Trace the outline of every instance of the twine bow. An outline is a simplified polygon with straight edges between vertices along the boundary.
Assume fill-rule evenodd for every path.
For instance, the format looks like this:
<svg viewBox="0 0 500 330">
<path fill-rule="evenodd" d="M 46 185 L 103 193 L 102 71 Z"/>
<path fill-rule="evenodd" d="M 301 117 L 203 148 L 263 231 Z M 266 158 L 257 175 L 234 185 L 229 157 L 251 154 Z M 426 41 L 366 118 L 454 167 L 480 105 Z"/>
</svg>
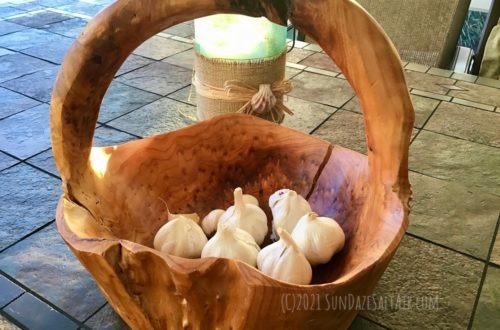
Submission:
<svg viewBox="0 0 500 330">
<path fill-rule="evenodd" d="M 195 74 L 193 81 L 193 85 L 196 89 L 198 94 L 211 99 L 222 100 L 232 102 L 247 102 L 237 112 L 242 113 L 263 115 L 269 113 L 273 121 L 278 122 L 282 121 L 285 113 L 293 116 L 293 112 L 283 104 L 282 97 L 293 89 L 292 84 L 289 80 L 280 81 L 269 84 L 262 84 L 257 87 L 251 85 L 237 80 L 230 80 L 225 82 L 223 88 L 213 86 L 205 84 L 199 81 Z"/>
</svg>

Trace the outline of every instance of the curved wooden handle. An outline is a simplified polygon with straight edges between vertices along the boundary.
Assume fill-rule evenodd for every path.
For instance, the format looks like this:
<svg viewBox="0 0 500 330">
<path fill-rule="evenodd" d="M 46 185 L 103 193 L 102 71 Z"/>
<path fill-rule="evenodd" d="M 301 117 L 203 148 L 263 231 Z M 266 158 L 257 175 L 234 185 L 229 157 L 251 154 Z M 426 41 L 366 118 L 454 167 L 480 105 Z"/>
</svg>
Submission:
<svg viewBox="0 0 500 330">
<path fill-rule="evenodd" d="M 409 145 L 414 122 L 414 112 L 400 59 L 392 43 L 379 25 L 357 2 L 350 0 L 324 1 L 316 0 L 295 1 L 290 18 L 293 24 L 314 39 L 334 61 L 348 80 L 358 96 L 364 116 L 370 173 L 370 180 L 380 183 L 387 189 L 397 192 L 407 211 L 407 204 L 411 194 L 408 178 L 408 157 Z"/>
<path fill-rule="evenodd" d="M 289 15 L 296 26 L 315 39 L 339 66 L 359 96 L 364 113 L 369 150 L 368 154 L 372 178 L 409 196 L 408 172 L 407 168 L 408 150 L 414 115 L 400 61 L 391 43 L 373 19 L 352 0 L 153 0 L 146 2 L 139 0 L 119 0 L 94 18 L 68 52 L 57 78 L 51 101 L 51 131 L 54 157 L 67 191 L 82 177 L 87 168 L 94 129 L 102 99 L 116 72 L 131 52 L 143 42 L 155 34 L 171 26 L 184 21 L 216 13 L 236 13 L 254 16 L 265 16 L 274 22 L 285 23 Z"/>
</svg>

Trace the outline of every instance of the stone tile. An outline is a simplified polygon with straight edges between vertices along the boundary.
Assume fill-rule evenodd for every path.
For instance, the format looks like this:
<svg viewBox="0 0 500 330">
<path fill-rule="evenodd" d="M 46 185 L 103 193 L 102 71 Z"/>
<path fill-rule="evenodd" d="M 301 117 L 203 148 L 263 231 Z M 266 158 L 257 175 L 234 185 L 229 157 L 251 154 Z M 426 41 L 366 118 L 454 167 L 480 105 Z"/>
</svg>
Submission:
<svg viewBox="0 0 500 330">
<path fill-rule="evenodd" d="M 107 91 L 103 100 L 100 111 L 98 120 L 101 122 L 106 122 L 154 101 L 160 98 L 160 96 L 155 94 L 144 91 L 118 82 L 113 81 Z"/>
<path fill-rule="evenodd" d="M 454 72 L 452 76 L 452 78 L 459 80 L 470 82 L 472 83 L 476 81 L 478 77 L 473 75 L 463 73 L 455 72 Z"/>
<path fill-rule="evenodd" d="M 341 71 L 329 56 L 323 53 L 316 53 L 299 62 L 299 64 L 300 64 L 311 67 L 334 72 L 340 73 Z"/>
<path fill-rule="evenodd" d="M 326 76 L 307 72 L 303 72 L 293 78 L 294 90 L 289 95 L 306 100 L 320 103 L 332 106 L 339 107 L 343 106 L 354 94 L 354 92 L 347 81 Z"/>
<path fill-rule="evenodd" d="M 290 127 L 308 134 L 317 127 L 332 114 L 337 110 L 336 108 L 292 97 L 287 97 L 285 101 L 285 105 L 294 112 L 294 116 L 286 115 L 283 125 L 289 127 Z"/>
<path fill-rule="evenodd" d="M 55 79 L 60 67 L 54 66 L 47 69 L 43 69 L 6 82 L 0 83 L 1 86 L 43 102 L 50 102 L 51 94 Z"/>
<path fill-rule="evenodd" d="M 160 62 L 156 62 L 128 73 L 120 76 L 117 80 L 131 86 L 162 95 L 166 95 L 187 86 L 191 83 L 192 74 L 191 70 L 171 65 L 171 64 Z"/>
<path fill-rule="evenodd" d="M 381 327 L 367 319 L 357 316 L 354 320 L 353 322 L 348 329 L 349 330 L 381 330 L 385 329 Z"/>
<path fill-rule="evenodd" d="M 0 121 L 0 149 L 19 158 L 24 159 L 49 148 L 50 146 L 49 108 L 48 104 L 43 104 L 6 118 Z"/>
<path fill-rule="evenodd" d="M 415 63 L 409 63 L 405 66 L 405 70 L 406 69 L 419 72 L 427 72 L 430 68 L 429 66 Z"/>
<path fill-rule="evenodd" d="M 20 14 L 25 13 L 25 11 L 11 6 L 0 6 L 0 18 L 5 18 Z"/>
<path fill-rule="evenodd" d="M 92 329 L 99 330 L 105 329 L 110 330 L 127 330 L 130 328 L 126 324 L 120 317 L 113 309 L 108 303 L 103 308 L 88 320 L 85 325 Z"/>
<path fill-rule="evenodd" d="M 0 101 L 1 99 L 0 108 L 0 119 L 4 118 L 11 115 L 33 107 L 40 104 L 39 102 L 27 97 L 9 90 L 0 87 Z"/>
<path fill-rule="evenodd" d="M 500 80 L 483 77 L 478 77 L 476 84 L 478 84 L 492 87 L 499 88 L 500 88 Z"/>
<path fill-rule="evenodd" d="M 58 7 L 73 3 L 79 1 L 77 0 L 36 0 L 39 4 L 45 7 Z"/>
<path fill-rule="evenodd" d="M 103 9 L 104 7 L 100 4 L 91 3 L 91 2 L 76 1 L 66 5 L 58 7 L 59 9 L 72 13 L 89 16 L 89 17 L 93 17 Z"/>
<path fill-rule="evenodd" d="M 11 33 L 19 31 L 26 29 L 26 27 L 21 25 L 20 25 L 5 21 L 0 21 L 0 36 Z"/>
<path fill-rule="evenodd" d="M 191 104 L 191 105 L 196 106 L 196 89 L 190 85 L 177 91 L 169 95 L 168 97 L 173 99 L 176 100 Z"/>
<path fill-rule="evenodd" d="M 64 242 L 57 230 L 55 223 L 43 229 L 6 250 L 0 254 L 0 269 L 20 282 L 70 315 L 81 321 L 86 319 L 95 312 L 104 304 L 105 300 L 90 275 L 83 267 Z"/>
<path fill-rule="evenodd" d="M 415 122 L 414 127 L 421 128 L 439 104 L 439 101 L 427 98 L 414 95 L 411 95 L 412 102 L 414 107 L 415 115 Z M 356 96 L 346 104 L 343 108 L 344 109 L 361 113 L 359 100 Z"/>
<path fill-rule="evenodd" d="M 0 64 L 0 83 L 20 77 L 40 70 L 49 69 L 54 67 L 54 65 L 45 61 L 38 59 L 25 55 L 17 53 L 12 54 L 8 54 L 1 57 Z"/>
<path fill-rule="evenodd" d="M 134 50 L 134 54 L 142 56 L 156 60 L 160 60 L 172 55 L 179 53 L 192 48 L 192 45 L 161 37 L 153 36 L 153 37 L 144 42 L 141 46 Z"/>
<path fill-rule="evenodd" d="M 485 329 L 497 329 L 500 323 L 500 269 L 489 266 L 491 267 L 488 267 L 486 277 L 484 282 L 474 318 L 472 325 L 472 329 L 482 330 Z"/>
<path fill-rule="evenodd" d="M 18 327 L 0 314 L 0 329 L 5 330 L 19 330 L 20 328 Z"/>
<path fill-rule="evenodd" d="M 13 54 L 15 53 L 4 48 L 0 48 L 0 56 L 3 56 L 9 54 Z"/>
<path fill-rule="evenodd" d="M 192 37 L 194 34 L 194 29 L 193 25 L 185 23 L 181 23 L 181 24 L 176 25 L 169 28 L 163 31 L 165 33 L 181 37 Z"/>
<path fill-rule="evenodd" d="M 292 68 L 287 66 L 286 68 L 285 66 L 285 80 L 290 80 L 294 78 L 296 76 L 302 72 L 303 71 L 298 69 Z"/>
<path fill-rule="evenodd" d="M 133 54 L 132 53 L 122 65 L 118 71 L 116 75 L 117 76 L 121 75 L 145 66 L 154 62 L 155 61 L 138 55 Z"/>
<path fill-rule="evenodd" d="M 188 44 L 194 44 L 194 38 L 186 38 L 177 36 L 173 36 L 166 34 L 163 35 L 165 36 L 169 36 L 170 38 L 171 39 L 180 42 Z"/>
<path fill-rule="evenodd" d="M 410 168 L 421 173 L 441 179 L 459 182 L 467 187 L 475 187 L 479 189 L 493 194 L 500 195 L 500 177 L 497 170 L 500 163 L 500 155 L 497 148 L 458 139 L 423 130 L 417 137 L 410 147 L 410 153 L 409 160 Z"/>
<path fill-rule="evenodd" d="M 0 292 L 3 292 L 0 296 L 0 308 L 1 308 L 8 304 L 15 299 L 21 295 L 24 291 L 22 288 L 12 282 L 8 279 L 2 275 L 0 273 Z"/>
<path fill-rule="evenodd" d="M 94 136 L 93 145 L 97 147 L 116 145 L 131 141 L 137 139 L 135 136 L 119 131 L 110 127 L 103 126 L 96 129 Z"/>
<path fill-rule="evenodd" d="M 15 166 L 0 172 L 0 199 L 2 203 L 0 206 L 0 251 L 53 219 L 58 198 L 61 193 L 60 185 L 60 181 L 25 164 L 19 164 Z"/>
<path fill-rule="evenodd" d="M 424 91 L 416 90 L 418 89 L 413 89 L 410 94 L 417 95 L 433 99 L 438 100 L 444 101 L 448 101 L 448 102 L 452 100 L 452 97 L 434 93 Z"/>
<path fill-rule="evenodd" d="M 432 75 L 414 71 L 406 71 L 406 77 L 407 83 L 409 88 L 415 88 L 424 91 L 431 92 L 439 94 L 446 94 L 449 89 L 440 85 L 453 85 L 456 81 L 453 79 Z"/>
<path fill-rule="evenodd" d="M 375 289 L 374 295 L 375 301 L 383 300 L 388 303 L 378 310 L 366 311 L 362 314 L 390 329 L 426 329 L 430 327 L 438 329 L 467 329 L 480 281 L 483 268 L 482 263 L 454 252 L 414 238 L 406 236 L 403 240 L 390 264 Z M 398 306 L 397 301 L 405 301 Z"/>
<path fill-rule="evenodd" d="M 52 23 L 60 22 L 71 18 L 71 16 L 51 11 L 41 11 L 33 13 L 29 13 L 25 15 L 14 18 L 9 20 L 10 22 L 29 27 L 36 28 L 42 28 Z"/>
<path fill-rule="evenodd" d="M 310 44 L 303 47 L 305 48 L 305 49 L 317 52 L 321 52 L 322 50 L 322 49 L 319 45 L 315 44 Z M 296 43 L 297 45 L 297 42 Z"/>
<path fill-rule="evenodd" d="M 11 50 L 18 51 L 33 47 L 47 47 L 47 45 L 54 45 L 65 38 L 60 35 L 51 33 L 46 31 L 35 29 L 30 28 L 24 30 L 13 33 L 8 34 L 0 37 L 0 47 L 7 48 Z"/>
<path fill-rule="evenodd" d="M 4 308 L 4 312 L 11 317 L 14 318 L 26 328 L 34 330 L 53 329 L 77 329 L 78 325 L 71 320 L 48 305 L 35 297 L 29 293 L 25 293 L 19 298 Z"/>
<path fill-rule="evenodd" d="M 451 248 L 486 260 L 500 210 L 500 197 L 467 188 L 459 184 L 433 178 L 412 172 L 410 172 L 410 177 L 413 188 L 412 210 L 408 232 Z"/>
<path fill-rule="evenodd" d="M 298 63 L 310 56 L 314 54 L 315 54 L 315 52 L 303 49 L 298 48 L 294 48 L 289 52 L 287 53 L 286 58 L 287 62 L 296 63 Z"/>
<path fill-rule="evenodd" d="M 366 155 L 366 140 L 364 128 L 363 115 L 343 110 L 339 110 L 313 133 L 313 135 L 325 140 L 334 145 L 339 145 L 343 147 L 348 148 Z"/>
<path fill-rule="evenodd" d="M 299 70 L 303 70 L 307 68 L 307 66 L 295 63 L 287 62 L 286 61 L 286 65 L 287 67 Z"/>
<path fill-rule="evenodd" d="M 6 154 L 2 152 L 0 152 L 0 171 L 1 171 L 19 162 L 16 159 L 12 157 L 11 157 Z"/>
<path fill-rule="evenodd" d="M 491 112 L 495 111 L 495 107 L 493 106 L 483 104 L 466 100 L 465 100 L 458 98 L 454 98 L 453 97 L 452 102 L 458 104 L 472 107 L 477 108 L 482 110 L 491 111 Z"/>
<path fill-rule="evenodd" d="M 39 154 L 28 159 L 27 160 L 28 163 L 33 165 L 46 171 L 58 177 L 60 177 L 59 171 L 58 173 L 53 157 L 53 155 L 52 150 L 48 150 Z"/>
<path fill-rule="evenodd" d="M 500 91 L 496 88 L 474 84 L 469 82 L 459 81 L 456 85 L 467 90 L 464 91 L 450 91 L 449 95 L 455 97 L 471 101 L 489 105 L 500 106 Z"/>
<path fill-rule="evenodd" d="M 474 142 L 486 144 L 493 146 L 500 147 L 500 137 L 498 133 L 500 125 L 500 117 L 498 114 L 487 112 L 464 106 L 446 102 L 442 102 L 428 123 L 425 128 L 429 130 L 465 139 Z"/>
<path fill-rule="evenodd" d="M 48 31 L 72 38 L 77 38 L 83 30 L 87 25 L 88 21 L 82 18 L 76 17 L 48 25 L 45 29 Z"/>
<path fill-rule="evenodd" d="M 320 69 L 312 67 L 306 67 L 305 70 L 306 71 L 308 72 L 320 74 L 332 77 L 334 77 L 338 75 L 338 73 L 331 71 Z"/>
<path fill-rule="evenodd" d="M 440 76 L 450 78 L 453 73 L 453 71 L 437 68 L 430 68 L 427 72 L 427 73 Z"/>
<path fill-rule="evenodd" d="M 498 265 L 500 265 L 500 230 L 497 234 L 492 251 L 490 259 L 490 261 L 495 263 Z"/>
<path fill-rule="evenodd" d="M 22 50 L 22 53 L 35 57 L 57 64 L 61 64 L 69 49 L 74 41 L 73 39 L 61 36 L 59 36 L 57 42 L 52 44 L 48 47 L 47 45 L 43 46 L 36 46 L 25 49 Z"/>
<path fill-rule="evenodd" d="M 37 3 L 37 1 L 13 0 L 15 1 L 9 1 L 12 7 L 23 10 L 28 11 L 36 11 L 45 9 L 45 7 Z"/>
<path fill-rule="evenodd" d="M 173 65 L 179 66 L 190 70 L 193 70 L 195 58 L 194 50 L 193 49 L 189 49 L 189 50 L 170 56 L 164 59 L 163 62 L 169 63 Z"/>
<path fill-rule="evenodd" d="M 196 108 L 192 106 L 166 98 L 161 99 L 134 111 L 126 115 L 108 123 L 108 125 L 136 135 L 145 137 L 170 131 L 193 124 L 196 120 Z"/>
</svg>

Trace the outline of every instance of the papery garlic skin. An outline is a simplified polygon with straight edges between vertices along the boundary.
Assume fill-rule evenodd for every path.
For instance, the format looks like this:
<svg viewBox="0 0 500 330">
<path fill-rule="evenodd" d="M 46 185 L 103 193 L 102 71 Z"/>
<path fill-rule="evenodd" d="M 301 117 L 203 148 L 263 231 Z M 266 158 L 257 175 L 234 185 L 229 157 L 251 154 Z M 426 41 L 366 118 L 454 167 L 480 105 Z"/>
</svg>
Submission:
<svg viewBox="0 0 500 330">
<path fill-rule="evenodd" d="M 225 211 L 221 209 L 216 209 L 212 211 L 202 220 L 201 225 L 204 232 L 207 236 L 209 236 L 213 234 L 217 229 L 218 224 L 220 218 Z"/>
<path fill-rule="evenodd" d="M 286 189 L 281 189 L 272 194 L 269 199 L 269 203 L 273 216 L 273 230 L 275 234 L 278 228 L 282 228 L 291 233 L 300 219 L 302 217 L 306 214 L 313 211 L 306 199 L 292 190 Z"/>
<path fill-rule="evenodd" d="M 233 226 L 219 224 L 217 232 L 208 242 L 203 249 L 201 256 L 203 257 L 220 257 L 238 260 L 244 262 L 253 267 L 256 267 L 257 258 L 260 248 L 250 234 L 243 230 Z"/>
<path fill-rule="evenodd" d="M 312 278 L 312 268 L 308 261 L 290 235 L 286 230 L 279 228 L 278 233 L 280 237 L 280 240 L 267 246 L 261 250 L 257 257 L 257 268 L 267 275 L 281 281 L 295 284 L 306 285 L 310 283 Z"/>
<path fill-rule="evenodd" d="M 259 206 L 259 203 L 257 198 L 249 194 L 243 194 L 243 199 L 246 204 L 252 204 L 258 206 Z"/>
<path fill-rule="evenodd" d="M 197 213 L 185 214 L 171 214 L 169 211 L 168 213 L 168 221 L 170 221 L 182 216 L 182 217 L 186 217 L 192 220 L 196 223 L 199 224 L 200 222 L 200 218 L 198 214 Z"/>
<path fill-rule="evenodd" d="M 258 245 L 261 245 L 268 231 L 267 221 L 267 217 L 263 210 L 257 206 L 252 204 L 244 203 L 242 189 L 237 187 L 234 192 L 235 205 L 228 208 L 219 220 L 220 223 L 226 225 L 235 226 L 248 232 L 254 239 Z"/>
<path fill-rule="evenodd" d="M 345 241 L 345 235 L 339 224 L 333 219 L 325 217 L 319 217 L 315 212 L 310 212 L 300 219 L 292 233 L 292 237 L 306 257 L 312 266 L 329 262 L 335 253 L 339 251 L 344 247 Z"/>
<path fill-rule="evenodd" d="M 208 240 L 200 226 L 193 219 L 180 215 L 168 222 L 160 228 L 155 236 L 153 244 L 155 249 L 175 256 L 187 258 L 199 258 L 204 247 Z"/>
</svg>

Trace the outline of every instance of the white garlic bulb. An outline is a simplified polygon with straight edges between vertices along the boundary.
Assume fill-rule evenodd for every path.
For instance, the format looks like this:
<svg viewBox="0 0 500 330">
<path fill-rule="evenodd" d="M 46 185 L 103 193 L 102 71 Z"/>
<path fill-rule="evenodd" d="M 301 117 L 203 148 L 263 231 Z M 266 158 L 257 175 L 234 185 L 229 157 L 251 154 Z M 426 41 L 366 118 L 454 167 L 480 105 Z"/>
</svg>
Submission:
<svg viewBox="0 0 500 330">
<path fill-rule="evenodd" d="M 279 228 L 278 232 L 280 240 L 267 246 L 261 250 L 257 257 L 257 263 L 258 267 L 263 273 L 281 281 L 297 284 L 305 285 L 310 283 L 312 278 L 312 268 L 308 261 L 290 235 L 286 230 Z"/>
<path fill-rule="evenodd" d="M 245 231 L 234 226 L 219 224 L 217 232 L 208 242 L 203 249 L 201 256 L 204 257 L 221 257 L 239 260 L 248 264 L 253 267 L 256 267 L 257 256 L 260 250 L 260 249 L 252 236 Z"/>
<path fill-rule="evenodd" d="M 310 263 L 314 265 L 327 263 L 332 257 L 336 253 L 342 249 L 345 243 L 345 235 L 339 224 L 333 219 L 325 217 L 319 217 L 315 212 L 310 212 L 300 219 L 292 233 L 293 238 Z"/>
<path fill-rule="evenodd" d="M 212 211 L 202 220 L 201 225 L 203 230 L 207 236 L 209 236 L 213 234 L 217 229 L 218 224 L 220 218 L 225 211 L 221 209 L 216 209 Z"/>
<path fill-rule="evenodd" d="M 204 247 L 208 240 L 200 226 L 193 219 L 180 215 L 168 222 L 160 228 L 155 236 L 153 245 L 155 249 L 175 256 L 187 258 L 199 258 Z"/>
<path fill-rule="evenodd" d="M 171 214 L 167 204 L 165 200 L 159 197 L 157 198 L 161 201 L 162 201 L 166 208 L 167 216 L 167 221 L 170 221 L 182 216 L 192 219 L 194 221 L 198 224 L 200 223 L 200 218 L 197 213 L 185 214 Z"/>
<path fill-rule="evenodd" d="M 224 214 L 220 217 L 219 222 L 226 225 L 235 226 L 251 234 L 258 245 L 262 244 L 268 231 L 267 218 L 263 210 L 256 205 L 245 203 L 243 199 L 243 193 L 241 188 L 236 188 L 234 192 L 234 200 L 235 204 L 227 209 Z"/>
<path fill-rule="evenodd" d="M 259 202 L 258 202 L 257 198 L 249 194 L 243 194 L 243 199 L 246 204 L 252 204 L 258 206 L 259 206 Z"/>
<path fill-rule="evenodd" d="M 286 189 L 281 189 L 272 194 L 269 199 L 269 203 L 273 216 L 273 230 L 275 234 L 278 228 L 282 228 L 291 233 L 301 217 L 312 211 L 310 206 L 306 199 L 292 190 Z"/>
</svg>

